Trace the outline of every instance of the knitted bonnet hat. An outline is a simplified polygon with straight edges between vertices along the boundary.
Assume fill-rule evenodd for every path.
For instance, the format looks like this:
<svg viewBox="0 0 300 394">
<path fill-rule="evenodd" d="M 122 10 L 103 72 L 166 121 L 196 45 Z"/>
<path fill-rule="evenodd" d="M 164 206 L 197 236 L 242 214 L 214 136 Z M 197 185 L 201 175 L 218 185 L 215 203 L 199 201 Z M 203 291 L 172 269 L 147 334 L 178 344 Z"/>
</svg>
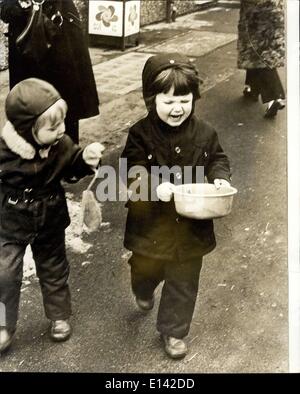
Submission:
<svg viewBox="0 0 300 394">
<path fill-rule="evenodd" d="M 198 71 L 190 60 L 190 59 L 185 56 L 178 53 L 164 53 L 157 55 L 151 56 L 146 62 L 144 66 L 142 74 L 143 94 L 144 99 L 153 96 L 153 91 L 152 86 L 155 79 L 161 71 L 171 68 L 177 68 L 181 66 L 187 67 L 193 71 L 198 77 Z M 200 94 L 198 90 L 196 97 L 194 99 L 200 98 Z"/>
<path fill-rule="evenodd" d="M 30 130 L 34 124 L 37 118 L 56 102 L 61 98 L 61 97 L 57 90 L 49 83 L 43 80 L 34 78 L 30 78 L 22 81 L 15 85 L 8 95 L 5 104 L 5 109 L 7 118 L 13 125 L 16 130 L 20 133 Z"/>
</svg>

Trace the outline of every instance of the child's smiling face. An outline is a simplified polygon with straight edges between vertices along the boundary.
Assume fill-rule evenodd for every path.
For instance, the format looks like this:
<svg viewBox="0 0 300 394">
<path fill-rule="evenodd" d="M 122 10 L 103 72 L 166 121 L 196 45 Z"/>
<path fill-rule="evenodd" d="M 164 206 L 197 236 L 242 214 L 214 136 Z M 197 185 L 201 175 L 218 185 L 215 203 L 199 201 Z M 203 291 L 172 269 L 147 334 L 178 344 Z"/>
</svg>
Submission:
<svg viewBox="0 0 300 394">
<path fill-rule="evenodd" d="M 166 93 L 161 93 L 157 94 L 155 100 L 157 113 L 160 119 L 171 127 L 175 127 L 179 126 L 188 118 L 192 111 L 193 99 L 193 94 L 191 93 L 184 95 L 180 96 L 174 95 L 174 86 Z"/>
</svg>

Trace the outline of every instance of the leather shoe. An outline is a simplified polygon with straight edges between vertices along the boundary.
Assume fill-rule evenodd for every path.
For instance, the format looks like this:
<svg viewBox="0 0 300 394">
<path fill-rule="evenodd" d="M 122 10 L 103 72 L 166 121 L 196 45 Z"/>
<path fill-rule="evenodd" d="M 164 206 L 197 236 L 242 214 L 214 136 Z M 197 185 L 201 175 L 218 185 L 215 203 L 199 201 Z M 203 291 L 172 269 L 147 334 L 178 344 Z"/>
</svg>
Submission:
<svg viewBox="0 0 300 394">
<path fill-rule="evenodd" d="M 66 341 L 71 335 L 71 331 L 72 331 L 70 323 L 66 320 L 57 320 L 55 321 L 51 321 L 50 328 L 50 336 L 52 340 L 58 342 L 62 341 Z"/>
<path fill-rule="evenodd" d="M 264 117 L 267 118 L 272 118 L 276 116 L 278 111 L 279 110 L 283 109 L 285 106 L 285 105 L 282 101 L 274 100 L 271 105 L 269 105 L 265 113 Z"/>
<path fill-rule="evenodd" d="M 188 351 L 187 345 L 186 344 L 184 340 L 169 336 L 163 335 L 162 334 L 162 338 L 164 342 L 164 346 L 165 350 L 168 355 L 169 356 L 174 359 L 177 359 L 185 357 Z"/>
<path fill-rule="evenodd" d="M 2 327 L 1 329 L 0 327 L 0 354 L 5 353 L 3 352 L 7 351 L 11 344 L 13 339 L 13 334 L 10 334 L 8 330 L 6 328 Z"/>
<path fill-rule="evenodd" d="M 136 297 L 136 303 L 140 310 L 144 311 L 148 311 L 153 309 L 154 303 L 154 296 L 151 297 L 153 298 L 147 299 L 143 299 Z"/>
</svg>

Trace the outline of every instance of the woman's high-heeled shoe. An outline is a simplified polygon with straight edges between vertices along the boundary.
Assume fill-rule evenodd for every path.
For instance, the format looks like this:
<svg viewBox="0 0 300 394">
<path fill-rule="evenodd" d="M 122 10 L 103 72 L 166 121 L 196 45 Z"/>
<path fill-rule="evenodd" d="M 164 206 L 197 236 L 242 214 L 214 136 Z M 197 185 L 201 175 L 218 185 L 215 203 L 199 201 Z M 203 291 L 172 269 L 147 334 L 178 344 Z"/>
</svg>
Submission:
<svg viewBox="0 0 300 394">
<path fill-rule="evenodd" d="M 277 114 L 277 112 L 285 107 L 285 103 L 280 99 L 276 100 L 274 100 L 270 102 L 269 103 L 264 116 L 266 118 L 274 118 Z"/>
</svg>

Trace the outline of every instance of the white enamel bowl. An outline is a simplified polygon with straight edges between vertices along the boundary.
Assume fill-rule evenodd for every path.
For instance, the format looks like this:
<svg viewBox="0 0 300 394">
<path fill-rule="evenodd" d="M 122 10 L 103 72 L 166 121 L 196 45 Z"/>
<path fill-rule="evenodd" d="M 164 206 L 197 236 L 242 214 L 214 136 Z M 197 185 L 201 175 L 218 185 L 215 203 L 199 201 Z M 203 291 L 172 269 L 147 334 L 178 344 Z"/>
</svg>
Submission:
<svg viewBox="0 0 300 394">
<path fill-rule="evenodd" d="M 187 184 L 175 186 L 173 191 L 176 210 L 178 214 L 187 217 L 197 219 L 209 219 L 223 217 L 229 214 L 232 208 L 233 198 L 237 191 L 234 187 L 228 186 L 223 186 L 218 189 L 217 190 L 214 184 L 204 183 L 200 183 L 196 184 Z"/>
</svg>

